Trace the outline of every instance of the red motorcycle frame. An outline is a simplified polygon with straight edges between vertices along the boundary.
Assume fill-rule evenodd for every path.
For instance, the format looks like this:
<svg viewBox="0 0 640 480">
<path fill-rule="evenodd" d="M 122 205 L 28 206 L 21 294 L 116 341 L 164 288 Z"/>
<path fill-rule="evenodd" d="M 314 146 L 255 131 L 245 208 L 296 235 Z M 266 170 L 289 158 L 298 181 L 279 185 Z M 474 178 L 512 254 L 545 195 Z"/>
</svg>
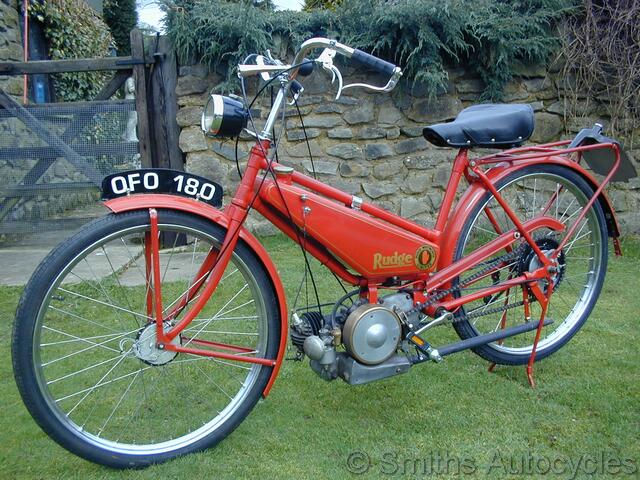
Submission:
<svg viewBox="0 0 640 480">
<path fill-rule="evenodd" d="M 595 202 L 600 202 L 608 222 L 608 234 L 613 238 L 616 254 L 620 254 L 619 232 L 613 209 L 604 191 L 620 164 L 620 148 L 615 142 L 567 148 L 569 141 L 513 149 L 473 160 L 469 158 L 467 149 L 461 149 L 456 156 L 434 228 L 426 228 L 266 158 L 272 142 L 263 139 L 256 143 L 250 153 L 244 175 L 229 205 L 222 211 L 202 202 L 173 195 L 145 194 L 117 198 L 104 203 L 114 213 L 144 209 L 149 209 L 151 225 L 145 248 L 148 279 L 159 276 L 158 208 L 181 210 L 196 214 L 225 228 L 228 232 L 220 249 L 209 253 L 196 275 L 192 287 L 165 317 L 160 313 L 155 316 L 159 348 L 185 353 L 271 366 L 273 371 L 262 396 L 269 394 L 284 357 L 287 339 L 287 306 L 283 288 L 275 266 L 258 240 L 243 227 L 249 208 L 256 210 L 344 281 L 361 289 L 361 295 L 373 303 L 377 302 L 378 291 L 389 278 L 395 277 L 414 289 L 414 304 L 421 304 L 436 290 L 444 288 L 468 269 L 501 251 L 510 251 L 512 245 L 522 236 L 539 258 L 540 268 L 496 285 L 456 298 L 449 296 L 426 308 L 423 313 L 432 314 L 440 308 L 452 311 L 472 301 L 525 283 L 543 308 L 527 368 L 529 382 L 534 385 L 532 371 L 537 346 L 545 320 L 546 307 L 553 289 L 545 293 L 538 285 L 538 280 L 545 279 L 551 283 L 554 255 L 548 258 L 532 238 L 532 232 L 542 227 L 563 232 L 564 224 L 544 215 L 522 223 L 494 186 L 503 178 L 517 170 L 542 161 L 572 169 L 588 181 L 596 192 L 566 232 L 556 251 L 557 255 Z M 189 340 L 199 349 L 171 343 L 199 313 L 214 292 L 239 240 L 244 241 L 262 261 L 270 277 L 279 301 L 281 332 L 278 355 L 275 359 L 253 357 L 248 349 L 240 346 L 194 339 Z M 492 221 L 498 237 L 458 261 L 453 261 L 454 247 L 470 208 L 488 192 L 492 194 L 516 227 L 503 233 L 496 221 Z M 615 163 L 601 184 L 579 164 L 582 152 L 609 148 L 615 153 Z M 146 313 L 163 312 L 161 291 L 159 286 L 148 293 Z M 168 331 L 163 330 L 164 322 L 173 318 L 198 291 L 200 295 L 182 319 Z M 463 177 L 470 185 L 454 207 L 456 193 Z M 261 170 L 271 173 L 274 181 L 260 176 Z M 407 251 L 417 252 L 414 262 L 409 260 Z M 298 234 L 302 227 L 306 232 L 304 242 Z M 490 220 L 494 217 L 488 206 L 485 211 Z M 345 240 L 344 229 L 350 232 L 349 240 Z M 383 264 L 385 258 L 393 260 Z"/>
</svg>

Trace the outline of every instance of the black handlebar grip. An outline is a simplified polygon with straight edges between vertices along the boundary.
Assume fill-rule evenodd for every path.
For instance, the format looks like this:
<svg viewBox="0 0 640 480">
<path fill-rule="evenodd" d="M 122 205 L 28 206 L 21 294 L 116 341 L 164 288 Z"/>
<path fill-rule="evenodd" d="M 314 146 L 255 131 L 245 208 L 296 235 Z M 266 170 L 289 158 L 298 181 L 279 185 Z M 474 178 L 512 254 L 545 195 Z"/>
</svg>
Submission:
<svg viewBox="0 0 640 480">
<path fill-rule="evenodd" d="M 367 53 L 357 49 L 355 49 L 351 59 L 363 65 L 386 75 L 391 76 L 394 72 L 396 66 L 379 58 Z"/>
<path fill-rule="evenodd" d="M 314 68 L 314 62 L 308 59 L 309 58 L 304 58 L 302 62 L 300 62 L 304 64 L 299 68 L 298 73 L 298 75 L 301 76 L 305 77 L 309 75 L 313 72 Z"/>
</svg>

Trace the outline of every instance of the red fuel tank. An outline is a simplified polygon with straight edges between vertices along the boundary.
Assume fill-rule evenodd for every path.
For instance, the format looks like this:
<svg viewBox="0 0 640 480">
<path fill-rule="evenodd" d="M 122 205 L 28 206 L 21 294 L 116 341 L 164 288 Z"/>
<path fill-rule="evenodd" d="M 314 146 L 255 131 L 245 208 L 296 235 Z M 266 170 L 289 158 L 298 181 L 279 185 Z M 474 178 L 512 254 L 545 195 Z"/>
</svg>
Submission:
<svg viewBox="0 0 640 480">
<path fill-rule="evenodd" d="M 435 268 L 438 254 L 438 246 L 417 235 L 355 209 L 349 208 L 335 201 L 292 185 L 279 183 L 279 188 L 272 182 L 267 182 L 263 187 L 262 199 L 277 209 L 288 219 L 288 214 L 282 200 L 283 196 L 289 211 L 296 225 L 306 230 L 310 236 L 318 240 L 347 265 L 365 277 L 370 278 L 406 277 L 431 271 Z"/>
</svg>

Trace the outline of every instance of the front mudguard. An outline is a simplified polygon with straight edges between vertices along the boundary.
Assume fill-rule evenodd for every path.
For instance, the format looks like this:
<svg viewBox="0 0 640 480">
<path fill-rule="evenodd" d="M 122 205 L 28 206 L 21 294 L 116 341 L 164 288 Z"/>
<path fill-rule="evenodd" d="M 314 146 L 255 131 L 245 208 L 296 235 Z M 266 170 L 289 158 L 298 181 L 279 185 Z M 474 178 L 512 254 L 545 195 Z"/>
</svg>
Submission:
<svg viewBox="0 0 640 480">
<path fill-rule="evenodd" d="M 115 213 L 153 208 L 160 209 L 178 210 L 197 215 L 219 225 L 224 228 L 228 228 L 228 218 L 225 212 L 205 203 L 188 198 L 169 194 L 138 194 L 105 201 L 104 205 L 110 210 Z M 245 228 L 241 228 L 240 237 L 255 254 L 262 263 L 269 277 L 277 296 L 280 314 L 281 335 L 277 357 L 269 380 L 263 392 L 264 397 L 268 394 L 277 376 L 285 354 L 288 330 L 286 297 L 282 283 L 276 268 L 269 255 L 259 241 Z"/>
<path fill-rule="evenodd" d="M 463 194 L 459 201 L 455 210 L 448 221 L 442 237 L 452 240 L 442 243 L 438 266 L 438 271 L 453 262 L 457 241 L 462 230 L 466 218 L 488 191 L 481 182 L 473 182 Z M 596 190 L 599 185 L 594 176 L 579 164 L 560 156 L 549 156 L 542 163 L 539 159 L 521 160 L 499 163 L 486 171 L 486 175 L 494 185 L 510 174 L 531 165 L 555 164 L 567 167 L 575 171 L 580 175 Z M 604 189 L 597 199 L 604 212 L 609 237 L 616 239 L 621 235 L 614 209 Z"/>
</svg>

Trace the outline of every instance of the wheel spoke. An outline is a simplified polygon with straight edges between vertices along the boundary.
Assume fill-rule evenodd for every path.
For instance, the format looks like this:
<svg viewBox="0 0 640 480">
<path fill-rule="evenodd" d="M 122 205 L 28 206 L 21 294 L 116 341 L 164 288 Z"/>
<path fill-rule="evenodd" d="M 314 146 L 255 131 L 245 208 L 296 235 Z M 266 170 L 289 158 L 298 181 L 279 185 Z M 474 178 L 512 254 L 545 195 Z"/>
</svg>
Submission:
<svg viewBox="0 0 640 480">
<path fill-rule="evenodd" d="M 126 332 L 98 343 L 75 336 L 53 328 L 44 325 L 43 329 L 62 335 L 74 338 L 75 339 L 90 344 L 91 346 L 74 352 L 41 364 L 44 367 L 56 363 L 60 361 L 96 348 L 98 347 L 115 352 L 119 352 L 119 350 L 106 346 L 106 344 L 135 332 L 136 331 Z"/>
<path fill-rule="evenodd" d="M 106 306 L 113 309 L 117 311 L 122 311 L 142 318 L 147 319 L 146 315 L 141 314 L 115 305 L 103 302 L 69 290 L 65 289 L 61 287 L 58 287 L 58 290 L 92 302 Z"/>
<path fill-rule="evenodd" d="M 81 369 L 72 373 L 67 374 L 61 377 L 59 377 L 53 380 L 48 381 L 47 384 L 50 385 L 58 382 L 75 376 L 81 373 L 84 373 L 90 370 L 117 360 L 122 356 L 119 352 L 119 355 L 113 357 L 90 366 Z"/>
<path fill-rule="evenodd" d="M 102 426 L 97 433 L 97 436 L 100 437 L 100 436 L 113 416 L 127 394 L 138 377 L 141 372 L 139 370 L 126 388 L 122 395 L 105 421 Z"/>
<path fill-rule="evenodd" d="M 52 306 L 48 307 L 54 311 L 62 313 L 63 315 L 71 317 L 106 330 L 114 332 L 119 334 L 120 332 L 112 328 L 106 326 L 97 322 L 90 320 L 84 317 L 74 313 Z"/>
<path fill-rule="evenodd" d="M 115 303 L 111 298 L 104 288 L 100 280 L 93 271 L 93 270 L 85 256 L 84 261 L 87 265 L 93 277 L 94 277 L 98 284 L 99 289 L 102 293 L 109 303 L 111 305 L 116 309 L 116 314 L 120 323 L 124 328 L 124 323 L 122 318 L 119 312 L 120 308 L 116 307 Z M 126 310 L 125 308 L 121 310 Z"/>
<path fill-rule="evenodd" d="M 120 289 L 124 291 L 123 287 L 110 259 L 103 245 L 101 248 L 106 258 L 112 273 L 114 279 L 118 285 Z M 130 311 L 133 311 L 133 308 L 130 303 L 129 296 L 125 294 L 125 298 Z M 133 317 L 134 321 L 140 325 L 139 321 L 134 314 Z"/>
<path fill-rule="evenodd" d="M 85 390 L 86 394 L 66 413 L 69 417 L 77 407 L 87 398 L 99 387 L 111 382 L 102 383 L 122 362 L 126 357 L 126 353 L 121 356 L 121 357 L 101 378 L 94 386 L 89 388 Z"/>
</svg>

